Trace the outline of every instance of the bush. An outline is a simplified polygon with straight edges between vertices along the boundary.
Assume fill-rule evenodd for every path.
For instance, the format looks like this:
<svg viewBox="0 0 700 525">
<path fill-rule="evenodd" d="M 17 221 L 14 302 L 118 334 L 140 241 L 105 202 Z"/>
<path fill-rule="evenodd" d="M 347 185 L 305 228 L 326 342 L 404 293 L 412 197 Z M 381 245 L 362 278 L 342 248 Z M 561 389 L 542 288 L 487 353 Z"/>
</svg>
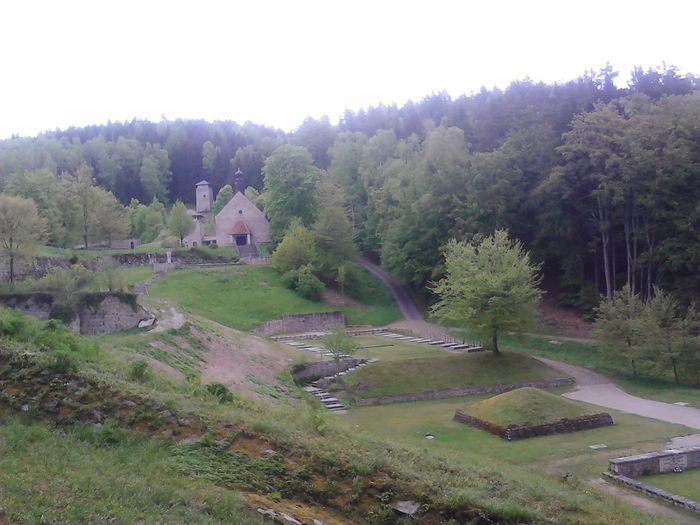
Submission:
<svg viewBox="0 0 700 525">
<path fill-rule="evenodd" d="M 161 247 L 164 248 L 168 249 L 179 248 L 180 246 L 180 240 L 173 236 L 167 236 L 161 243 Z"/>
<path fill-rule="evenodd" d="M 228 387 L 222 383 L 218 382 L 213 382 L 206 385 L 206 391 L 210 394 L 218 399 L 220 403 L 226 403 L 234 401 L 234 396 Z"/>
<path fill-rule="evenodd" d="M 8 337 L 14 340 L 24 342 L 29 341 L 35 335 L 37 328 L 37 323 L 24 314 L 14 309 L 2 309 L 0 312 L 0 336 Z"/>
<path fill-rule="evenodd" d="M 295 290 L 297 286 L 298 278 L 298 270 L 290 270 L 282 275 L 282 284 L 286 287 L 290 289 Z"/>
<path fill-rule="evenodd" d="M 143 360 L 137 360 L 132 362 L 130 368 L 128 376 L 130 380 L 142 382 L 149 380 L 152 374 L 149 366 L 147 362 Z"/>
<path fill-rule="evenodd" d="M 33 285 L 34 289 L 40 291 L 49 291 L 66 294 L 70 294 L 78 290 L 86 288 L 93 283 L 96 274 L 80 264 L 74 264 L 68 268 L 53 268 L 49 270 L 45 276 L 38 280 Z"/>
<path fill-rule="evenodd" d="M 46 363 L 47 367 L 57 373 L 67 373 L 77 371 L 77 364 L 73 355 L 66 351 L 62 350 L 53 353 L 48 356 Z"/>
<path fill-rule="evenodd" d="M 76 316 L 76 312 L 74 307 L 72 304 L 64 302 L 59 302 L 53 304 L 48 317 L 52 320 L 59 320 L 68 326 L 74 320 Z"/>
<path fill-rule="evenodd" d="M 311 265 L 307 265 L 300 267 L 297 273 L 297 278 L 296 289 L 299 294 L 306 298 L 313 300 L 318 300 L 320 297 L 324 289 L 323 283 L 314 275 Z"/>
</svg>

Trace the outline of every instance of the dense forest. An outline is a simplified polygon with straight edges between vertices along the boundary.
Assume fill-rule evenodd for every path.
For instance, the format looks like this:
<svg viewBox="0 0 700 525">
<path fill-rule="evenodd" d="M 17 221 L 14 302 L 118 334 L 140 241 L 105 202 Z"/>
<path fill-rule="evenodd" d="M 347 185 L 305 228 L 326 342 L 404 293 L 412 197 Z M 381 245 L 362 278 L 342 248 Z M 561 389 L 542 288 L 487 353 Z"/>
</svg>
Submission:
<svg viewBox="0 0 700 525">
<path fill-rule="evenodd" d="M 50 194 L 52 183 L 90 169 L 98 186 L 113 193 L 123 204 L 193 201 L 195 182 L 207 178 L 216 190 L 232 182 L 233 173 L 240 167 L 247 185 L 264 192 L 266 160 L 282 145 L 304 146 L 310 154 L 316 179 L 332 181 L 340 187 L 360 251 L 377 258 L 399 278 L 421 292 L 442 275 L 441 250 L 450 238 L 467 239 L 503 228 L 522 241 L 535 259 L 544 263 L 545 278 L 559 283 L 563 302 L 589 308 L 601 294 L 609 296 L 626 284 L 645 297 L 657 285 L 691 299 L 700 291 L 700 86 L 693 75 L 683 75 L 674 67 L 634 70 L 626 89 L 615 86 L 616 73 L 610 65 L 565 83 L 549 84 L 518 80 L 504 90 L 490 89 L 452 99 L 445 93 L 435 93 L 418 102 L 347 111 L 335 126 L 326 118 L 305 120 L 292 134 L 250 123 L 190 120 L 151 122 L 138 120 L 53 131 L 31 138 L 16 137 L 0 142 L 0 190 L 37 199 L 37 180 Z"/>
</svg>

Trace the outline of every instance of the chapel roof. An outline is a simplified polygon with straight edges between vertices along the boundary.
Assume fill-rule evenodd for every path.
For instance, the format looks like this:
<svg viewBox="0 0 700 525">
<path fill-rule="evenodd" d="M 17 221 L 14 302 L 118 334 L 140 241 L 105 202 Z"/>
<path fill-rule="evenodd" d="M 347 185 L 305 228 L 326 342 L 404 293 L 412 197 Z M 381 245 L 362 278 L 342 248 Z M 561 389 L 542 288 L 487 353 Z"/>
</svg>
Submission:
<svg viewBox="0 0 700 525">
<path fill-rule="evenodd" d="M 209 181 L 203 180 L 199 182 L 194 186 L 198 187 L 204 185 L 210 186 L 209 185 L 211 184 L 208 182 Z"/>
<path fill-rule="evenodd" d="M 243 221 L 238 221 L 234 224 L 230 234 L 233 235 L 245 235 L 251 233 L 250 229 L 247 224 Z"/>
</svg>

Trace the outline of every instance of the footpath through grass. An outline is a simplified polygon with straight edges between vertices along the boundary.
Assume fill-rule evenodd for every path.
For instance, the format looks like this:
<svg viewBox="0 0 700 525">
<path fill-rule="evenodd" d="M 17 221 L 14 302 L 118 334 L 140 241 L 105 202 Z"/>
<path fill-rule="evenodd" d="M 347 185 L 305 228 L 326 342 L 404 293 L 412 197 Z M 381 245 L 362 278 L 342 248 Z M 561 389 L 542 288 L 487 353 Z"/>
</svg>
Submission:
<svg viewBox="0 0 700 525">
<path fill-rule="evenodd" d="M 279 318 L 285 314 L 322 312 L 339 310 L 345 312 L 347 324 L 366 324 L 383 325 L 398 318 L 398 310 L 395 305 L 386 303 L 382 289 L 377 287 L 366 294 L 368 304 L 360 306 L 337 306 L 305 299 L 292 290 L 283 286 L 280 274 L 270 266 L 253 266 L 241 265 L 219 268 L 175 270 L 156 282 L 149 290 L 150 297 L 167 299 L 190 312 L 213 320 L 230 327 L 242 330 L 252 330 L 266 321 Z"/>
</svg>

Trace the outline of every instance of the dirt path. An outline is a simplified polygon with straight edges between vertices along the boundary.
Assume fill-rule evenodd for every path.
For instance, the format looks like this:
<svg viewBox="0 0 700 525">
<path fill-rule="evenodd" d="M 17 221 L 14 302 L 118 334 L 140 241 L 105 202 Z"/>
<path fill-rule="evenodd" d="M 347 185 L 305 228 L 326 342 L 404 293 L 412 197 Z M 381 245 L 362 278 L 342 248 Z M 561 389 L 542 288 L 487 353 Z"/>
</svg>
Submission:
<svg viewBox="0 0 700 525">
<path fill-rule="evenodd" d="M 402 285 L 379 266 L 363 258 L 359 263 L 384 282 L 391 292 L 404 318 L 408 320 L 422 320 L 423 316 L 418 309 L 412 299 L 410 293 L 406 287 Z"/>
<path fill-rule="evenodd" d="M 161 311 L 155 328 L 150 331 L 152 333 L 159 333 L 171 329 L 177 329 L 183 326 L 185 321 L 185 316 L 173 307 L 169 307 L 169 313 Z"/>
<path fill-rule="evenodd" d="M 537 357 L 535 358 L 555 369 L 572 376 L 576 379 L 576 390 L 563 396 L 573 399 L 646 417 L 683 425 L 695 429 L 700 429 L 700 409 L 651 400 L 631 395 L 622 390 L 606 377 L 581 367 L 545 358 Z"/>
</svg>

